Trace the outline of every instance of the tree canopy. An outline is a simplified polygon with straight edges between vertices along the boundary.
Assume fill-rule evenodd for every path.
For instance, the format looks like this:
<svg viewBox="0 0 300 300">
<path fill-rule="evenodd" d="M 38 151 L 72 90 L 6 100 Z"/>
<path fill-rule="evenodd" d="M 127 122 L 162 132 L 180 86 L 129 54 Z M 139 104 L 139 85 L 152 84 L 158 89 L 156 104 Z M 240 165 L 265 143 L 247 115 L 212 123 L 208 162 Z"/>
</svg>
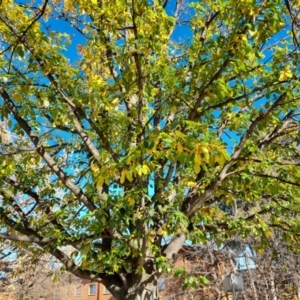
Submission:
<svg viewBox="0 0 300 300">
<path fill-rule="evenodd" d="M 98 0 L 58 0 L 28 1 L 2 0 L 0 6 L 0 137 L 0 200 L 1 240 L 11 240 L 12 247 L 29 250 L 36 255 L 45 252 L 60 260 L 67 270 L 80 277 L 102 282 L 119 299 L 156 299 L 157 278 L 164 272 L 173 273 L 173 258 L 184 243 L 204 244 L 212 239 L 220 246 L 236 233 L 242 238 L 256 236 L 258 252 L 267 247 L 274 230 L 280 230 L 289 247 L 297 252 L 300 223 L 297 217 L 300 199 L 299 138 L 299 1 L 279 0 L 209 0 L 186 3 L 180 0 L 118 0 L 113 2 Z M 76 249 L 72 255 L 65 254 L 63 248 L 70 245 Z M 192 283 L 206 283 L 206 278 L 198 277 Z"/>
</svg>

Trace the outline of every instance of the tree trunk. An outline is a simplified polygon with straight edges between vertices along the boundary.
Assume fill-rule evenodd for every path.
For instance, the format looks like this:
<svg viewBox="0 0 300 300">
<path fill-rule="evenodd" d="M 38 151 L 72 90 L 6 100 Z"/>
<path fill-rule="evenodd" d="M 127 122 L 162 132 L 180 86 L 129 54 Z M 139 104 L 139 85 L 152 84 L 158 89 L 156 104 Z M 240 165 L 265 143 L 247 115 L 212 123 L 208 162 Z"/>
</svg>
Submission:
<svg viewBox="0 0 300 300">
<path fill-rule="evenodd" d="M 269 291 L 269 287 L 268 282 L 265 276 L 266 275 L 263 275 L 264 283 L 266 287 L 265 300 L 269 300 L 269 297 L 268 293 Z"/>
<path fill-rule="evenodd" d="M 300 300 L 300 280 L 299 276 L 295 271 L 294 275 L 294 279 L 295 285 L 296 290 L 297 300 Z"/>
<path fill-rule="evenodd" d="M 247 252 L 247 249 L 245 245 L 244 252 L 243 250 L 244 254 L 245 263 L 249 276 L 251 289 L 253 293 L 253 298 L 256 300 L 260 299 L 258 297 L 257 289 L 256 288 L 254 279 L 253 274 L 251 268 L 249 264 L 249 260 Z"/>
<path fill-rule="evenodd" d="M 126 292 L 125 290 L 121 293 L 120 294 L 115 296 L 116 300 L 158 300 L 158 291 L 157 282 L 152 282 L 145 285 L 143 283 L 138 286 L 136 286 L 130 287 Z"/>
<path fill-rule="evenodd" d="M 144 274 L 137 274 L 133 272 L 128 274 L 124 274 L 120 276 L 121 282 L 116 282 L 113 284 L 109 280 L 107 283 L 107 287 L 112 293 L 116 300 L 159 300 L 158 289 L 158 278 L 160 277 L 161 273 L 157 271 L 154 259 L 151 253 L 145 257 L 143 266 L 144 270 Z M 186 239 L 186 235 L 183 232 L 174 236 L 170 242 L 165 248 L 163 252 L 164 257 L 171 261 L 174 260 L 174 257 L 178 252 L 180 250 Z"/>
<path fill-rule="evenodd" d="M 275 277 L 273 272 L 271 269 L 270 274 L 270 278 L 271 292 L 272 298 L 270 299 L 275 300 L 279 299 L 277 297 L 277 295 L 275 283 Z"/>
<path fill-rule="evenodd" d="M 118 300 L 158 300 L 158 295 L 157 286 L 148 284 L 146 287 L 142 288 L 137 287 L 135 288 L 131 288 L 126 292 L 118 297 L 115 298 Z"/>
<path fill-rule="evenodd" d="M 152 284 L 148 284 L 147 286 L 142 289 L 138 288 L 134 288 L 129 290 L 127 295 L 123 295 L 122 299 L 127 300 L 158 300 L 158 295 L 157 286 L 156 286 Z"/>
</svg>

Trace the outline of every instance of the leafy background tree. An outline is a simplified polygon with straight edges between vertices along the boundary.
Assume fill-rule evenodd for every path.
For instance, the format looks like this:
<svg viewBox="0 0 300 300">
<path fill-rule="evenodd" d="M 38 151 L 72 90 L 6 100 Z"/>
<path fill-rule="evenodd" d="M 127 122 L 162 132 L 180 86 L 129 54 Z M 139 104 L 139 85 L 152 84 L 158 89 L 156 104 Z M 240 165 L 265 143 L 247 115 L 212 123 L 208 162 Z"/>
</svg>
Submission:
<svg viewBox="0 0 300 300">
<path fill-rule="evenodd" d="M 24 1 L 2 0 L 0 16 L 1 53 L 0 60 L 0 86 L 1 144 L 0 155 L 1 239 L 11 240 L 14 247 L 31 251 L 37 257 L 42 253 L 49 253 L 64 264 L 65 268 L 77 276 L 103 283 L 117 299 L 157 299 L 157 279 L 163 272 L 172 273 L 174 257 L 185 242 L 205 244 L 212 239 L 220 246 L 236 233 L 242 238 L 254 236 L 260 249 L 268 248 L 267 238 L 273 235 L 274 228 L 284 231 L 284 240 L 297 250 L 299 235 L 299 149 L 298 145 L 299 119 L 299 51 L 298 47 L 299 1 L 211 0 L 190 3 L 188 8 L 180 1 L 148 1 L 142 0 L 122 1 L 80 0 Z M 72 255 L 65 254 L 62 248 L 69 245 L 76 249 Z M 252 208 L 239 213 L 239 205 Z M 202 284 L 206 279 L 201 276 L 194 280 Z"/>
</svg>

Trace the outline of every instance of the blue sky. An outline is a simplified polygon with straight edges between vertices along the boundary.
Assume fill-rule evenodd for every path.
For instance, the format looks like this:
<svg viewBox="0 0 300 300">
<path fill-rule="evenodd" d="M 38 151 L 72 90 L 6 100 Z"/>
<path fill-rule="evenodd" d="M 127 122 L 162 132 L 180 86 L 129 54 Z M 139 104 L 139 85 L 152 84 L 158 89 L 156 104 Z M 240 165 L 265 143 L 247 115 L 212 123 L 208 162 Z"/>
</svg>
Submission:
<svg viewBox="0 0 300 300">
<path fill-rule="evenodd" d="M 63 33 L 69 34 L 71 39 L 72 44 L 68 46 L 66 55 L 72 63 L 76 61 L 79 57 L 78 56 L 77 46 L 81 44 L 84 45 L 86 41 L 84 37 L 73 27 L 69 23 L 62 20 L 53 19 L 49 19 L 49 21 L 45 25 L 50 27 L 51 30 Z M 192 38 L 192 32 L 188 26 L 179 24 L 176 27 L 172 35 L 172 40 L 177 42 L 181 42 L 183 43 Z M 180 20 L 183 21 L 189 20 L 193 14 L 193 10 L 189 7 L 187 5 L 180 15 Z M 175 0 L 170 0 L 166 8 L 167 13 L 171 16 L 173 16 L 175 11 Z M 193 2 L 194 1 L 189 1 L 186 5 Z"/>
</svg>

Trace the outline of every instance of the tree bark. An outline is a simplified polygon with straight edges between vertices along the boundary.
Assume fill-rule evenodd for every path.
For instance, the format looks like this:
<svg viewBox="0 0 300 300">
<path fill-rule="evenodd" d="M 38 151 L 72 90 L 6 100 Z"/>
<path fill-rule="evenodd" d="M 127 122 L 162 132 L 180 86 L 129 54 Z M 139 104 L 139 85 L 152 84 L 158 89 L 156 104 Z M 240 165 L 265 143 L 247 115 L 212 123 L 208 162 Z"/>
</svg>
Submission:
<svg viewBox="0 0 300 300">
<path fill-rule="evenodd" d="M 276 300 L 278 299 L 277 296 L 275 281 L 275 277 L 273 272 L 271 269 L 270 273 L 270 277 L 271 293 L 271 298 L 272 300 Z"/>
<path fill-rule="evenodd" d="M 295 286 L 296 290 L 297 300 L 300 300 L 300 280 L 299 276 L 297 272 L 294 273 L 294 278 Z"/>
<path fill-rule="evenodd" d="M 158 300 L 158 291 L 157 280 L 153 281 L 155 282 L 143 283 L 139 284 L 131 287 L 126 290 L 125 289 L 116 295 L 114 295 L 116 299 L 117 300 Z"/>
<path fill-rule="evenodd" d="M 155 263 L 152 256 L 147 256 L 144 261 L 143 267 L 146 273 L 140 274 L 130 273 L 123 276 L 122 283 L 112 285 L 111 287 L 107 286 L 108 290 L 110 290 L 116 300 L 159 300 L 158 291 L 158 279 L 161 274 L 156 270 Z M 175 259 L 175 255 L 176 255 L 186 239 L 186 235 L 183 233 L 175 235 L 167 246 L 164 248 L 163 253 L 164 256 L 171 261 Z M 107 283 L 109 284 L 109 280 Z"/>
<path fill-rule="evenodd" d="M 265 276 L 266 275 L 263 275 L 264 283 L 266 287 L 266 291 L 270 291 L 269 290 L 269 285 L 267 280 Z M 265 300 L 269 300 L 269 297 L 268 292 L 265 294 Z"/>
<path fill-rule="evenodd" d="M 158 296 L 157 287 L 153 286 L 148 286 L 148 288 L 141 291 L 136 290 L 131 292 L 122 298 L 122 299 L 127 300 L 158 300 Z"/>
</svg>

